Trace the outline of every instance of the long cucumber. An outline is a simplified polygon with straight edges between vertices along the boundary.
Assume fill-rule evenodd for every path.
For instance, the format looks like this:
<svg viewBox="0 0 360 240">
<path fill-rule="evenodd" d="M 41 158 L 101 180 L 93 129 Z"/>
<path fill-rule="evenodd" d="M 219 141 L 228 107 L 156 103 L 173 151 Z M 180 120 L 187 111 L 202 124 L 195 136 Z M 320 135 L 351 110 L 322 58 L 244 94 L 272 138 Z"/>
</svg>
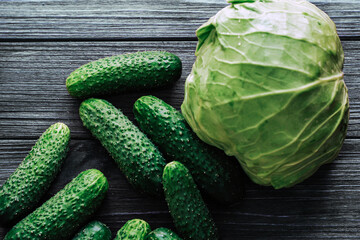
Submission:
<svg viewBox="0 0 360 240">
<path fill-rule="evenodd" d="M 158 196 L 163 194 L 161 179 L 162 173 L 166 163 L 162 155 L 154 145 L 121 111 L 105 100 L 92 98 L 83 101 L 79 109 L 80 117 L 83 122 L 84 126 L 90 130 L 92 134 L 96 137 L 110 154 L 133 187 L 142 192 Z"/>
<path fill-rule="evenodd" d="M 170 213 L 172 217 L 177 230 L 185 240 L 218 240 L 217 228 L 208 208 L 204 202 L 200 193 L 188 169 L 181 163 L 174 161 L 167 164 L 163 173 L 163 183 L 166 201 L 168 205 Z"/>
<path fill-rule="evenodd" d="M 34 209 L 41 198 L 48 189 L 60 170 L 60 169 L 68 150 L 68 146 L 70 139 L 70 130 L 64 123 L 55 123 L 46 130 L 38 140 L 26 157 L 14 172 L 3 185 L 0 189 L 0 220 L 6 222 L 12 222 L 24 216 Z"/>
<path fill-rule="evenodd" d="M 99 170 L 91 169 L 82 172 L 55 195 L 34 211 L 14 226 L 7 234 L 3 240 L 60 240 L 67 239 L 75 234 L 79 227 L 84 224 L 100 205 L 108 189 L 108 182 L 105 176 Z"/>
<path fill-rule="evenodd" d="M 241 168 L 238 162 L 234 159 L 226 156 L 224 152 L 201 141 L 191 129 L 180 112 L 162 100 L 153 96 L 143 96 L 136 101 L 133 108 L 133 112 L 141 130 L 156 144 L 167 159 L 183 163 L 190 171 L 199 188 L 218 201 L 227 204 L 237 202 L 242 198 L 244 190 L 243 183 L 243 176 Z"/>
<path fill-rule="evenodd" d="M 84 65 L 72 72 L 66 81 L 66 86 L 70 94 L 75 97 L 80 98 L 93 97 L 108 94 L 118 93 L 128 91 L 162 87 L 170 84 L 179 79 L 181 75 L 182 67 L 181 60 L 175 55 L 171 53 L 162 51 L 149 51 L 145 52 L 139 52 L 114 56 L 97 60 Z"/>
</svg>

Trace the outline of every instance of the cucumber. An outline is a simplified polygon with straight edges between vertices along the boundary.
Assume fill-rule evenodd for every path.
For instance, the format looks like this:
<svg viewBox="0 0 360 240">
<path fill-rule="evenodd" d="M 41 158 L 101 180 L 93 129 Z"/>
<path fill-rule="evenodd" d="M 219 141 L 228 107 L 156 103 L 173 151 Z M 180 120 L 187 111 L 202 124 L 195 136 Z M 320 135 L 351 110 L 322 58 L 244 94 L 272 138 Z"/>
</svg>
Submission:
<svg viewBox="0 0 360 240">
<path fill-rule="evenodd" d="M 199 240 L 213 240 L 218 239 L 217 234 L 217 229 L 208 209 L 202 198 L 202 197 L 188 169 L 184 165 L 176 161 L 167 164 L 163 173 L 163 183 L 166 201 L 175 226 L 180 234 L 184 239 Z"/>
<path fill-rule="evenodd" d="M 163 194 L 161 179 L 163 169 L 166 164 L 165 160 L 159 151 L 153 144 L 123 113 L 108 102 L 104 100 L 91 98 L 82 102 L 79 110 L 81 119 L 85 127 L 89 129 L 93 135 L 97 138 L 110 154 L 133 187 L 141 192 L 155 196 L 159 196 Z"/>
<path fill-rule="evenodd" d="M 98 221 L 92 221 L 80 230 L 77 234 L 73 239 L 74 240 L 111 240 L 111 232 L 109 228 L 104 224 Z"/>
<path fill-rule="evenodd" d="M 226 156 L 224 152 L 201 141 L 191 129 L 180 112 L 160 99 L 153 96 L 143 96 L 136 101 L 134 105 L 133 112 L 141 130 L 158 146 L 160 151 L 164 154 L 166 159 L 181 162 L 189 169 L 195 181 L 200 189 L 218 201 L 227 204 L 237 202 L 242 198 L 244 191 L 242 173 L 239 163 L 234 159 Z"/>
<path fill-rule="evenodd" d="M 135 90 L 163 87 L 172 83 L 179 79 L 181 75 L 182 65 L 181 61 L 176 55 L 162 51 L 150 51 L 148 52 L 139 52 L 114 56 L 101 59 L 91 62 L 80 67 L 70 74 L 66 81 L 66 86 L 68 91 L 73 97 L 84 98 Z"/>
<path fill-rule="evenodd" d="M 140 219 L 133 219 L 128 221 L 127 221 L 123 227 L 118 231 L 116 236 L 114 240 L 143 240 L 148 233 L 150 233 L 151 229 L 149 224 L 145 221 Z"/>
<path fill-rule="evenodd" d="M 96 210 L 103 200 L 108 189 L 108 183 L 106 178 L 99 170 L 91 169 L 82 172 L 55 195 L 34 211 L 14 226 L 5 236 L 4 240 L 20 240 L 49 239 L 54 240 L 67 239 L 74 235 L 80 226 L 82 226 Z"/>
<path fill-rule="evenodd" d="M 182 240 L 180 237 L 169 229 L 165 228 L 157 228 L 151 232 L 146 236 L 145 240 Z"/>
<path fill-rule="evenodd" d="M 48 128 L 37 141 L 29 153 L 15 171 L 3 185 L 0 189 L 0 219 L 4 222 L 12 222 L 24 216 L 34 209 L 41 198 L 46 192 L 57 175 L 60 169 L 68 150 L 68 146 L 70 139 L 70 130 L 64 123 L 55 123 Z"/>
</svg>

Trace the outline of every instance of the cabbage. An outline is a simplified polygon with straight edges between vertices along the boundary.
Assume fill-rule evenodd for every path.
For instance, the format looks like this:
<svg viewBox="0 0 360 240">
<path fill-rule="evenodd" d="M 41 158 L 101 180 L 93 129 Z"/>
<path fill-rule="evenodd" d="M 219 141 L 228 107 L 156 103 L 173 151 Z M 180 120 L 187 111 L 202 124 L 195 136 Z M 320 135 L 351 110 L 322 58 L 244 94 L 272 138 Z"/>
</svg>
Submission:
<svg viewBox="0 0 360 240">
<path fill-rule="evenodd" d="M 334 24 L 328 16 L 314 5 L 304 0 L 232 0 L 230 5 L 220 11 L 197 30 L 198 43 L 196 51 L 196 60 L 185 84 L 185 96 L 181 108 L 184 116 L 191 127 L 202 140 L 223 150 L 229 155 L 235 156 L 249 177 L 256 183 L 263 185 L 271 185 L 275 188 L 289 187 L 302 181 L 310 176 L 322 165 L 330 162 L 337 156 L 345 138 L 348 121 L 349 107 L 347 90 L 343 78 L 344 53 Z"/>
</svg>

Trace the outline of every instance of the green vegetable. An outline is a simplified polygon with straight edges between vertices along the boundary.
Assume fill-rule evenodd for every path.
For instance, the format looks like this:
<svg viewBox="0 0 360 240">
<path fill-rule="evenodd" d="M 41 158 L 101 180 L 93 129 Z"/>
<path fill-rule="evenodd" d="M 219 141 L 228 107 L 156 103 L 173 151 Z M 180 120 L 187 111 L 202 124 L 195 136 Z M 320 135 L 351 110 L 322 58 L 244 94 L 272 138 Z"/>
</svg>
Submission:
<svg viewBox="0 0 360 240">
<path fill-rule="evenodd" d="M 163 174 L 163 183 L 166 201 L 175 225 L 178 231 L 184 239 L 201 240 L 209 240 L 218 239 L 217 234 L 217 229 L 208 209 L 204 202 L 188 169 L 181 163 L 174 161 L 175 162 L 168 163 L 165 168 Z"/>
<path fill-rule="evenodd" d="M 68 144 L 70 140 L 70 130 L 64 123 L 57 123 L 50 126 L 42 135 L 38 140 L 29 153 L 16 170 L 3 185 L 0 189 L 0 217 L 1 221 L 8 222 L 14 221 L 24 216 L 34 209 L 37 204 L 57 175 L 63 162 L 68 150 Z"/>
<path fill-rule="evenodd" d="M 84 65 L 72 72 L 66 81 L 66 86 L 70 94 L 75 97 L 80 98 L 92 97 L 106 94 L 119 93 L 132 90 L 137 90 L 162 87 L 172 83 L 179 79 L 181 75 L 182 65 L 181 60 L 175 55 L 167 52 L 153 51 L 148 52 L 140 52 L 109 57 L 97 60 Z"/>
<path fill-rule="evenodd" d="M 344 61 L 344 55 L 340 40 L 337 34 L 335 25 L 327 15 L 312 4 L 303 0 L 266 0 L 250 1 L 232 0 L 232 5 L 223 9 L 197 30 L 198 42 L 196 53 L 197 58 L 191 73 L 186 80 L 184 101 L 181 108 L 184 116 L 191 127 L 202 140 L 223 150 L 229 155 L 236 157 L 245 171 L 254 182 L 263 185 L 271 185 L 276 188 L 290 187 L 309 177 L 322 165 L 330 162 L 337 156 L 346 135 L 349 110 L 348 93 L 344 82 L 342 69 Z"/>
<path fill-rule="evenodd" d="M 180 237 L 169 229 L 165 228 L 157 228 L 151 232 L 146 236 L 145 240 L 182 240 Z"/>
<path fill-rule="evenodd" d="M 110 240 L 111 238 L 111 232 L 109 228 L 104 224 L 98 221 L 92 221 L 80 230 L 73 239 L 74 240 Z"/>
<path fill-rule="evenodd" d="M 77 229 L 87 221 L 101 203 L 108 189 L 108 182 L 104 175 L 99 171 L 95 169 L 91 169 L 82 172 L 54 196 L 47 201 L 41 206 L 15 225 L 5 236 L 4 240 L 27 240 L 42 239 L 61 240 L 69 238 L 76 233 Z"/>
<path fill-rule="evenodd" d="M 145 237 L 151 230 L 150 226 L 146 221 L 139 219 L 132 219 L 125 223 L 125 225 L 118 231 L 116 236 L 114 240 L 141 240 L 145 239 Z"/>
<path fill-rule="evenodd" d="M 139 124 L 141 131 L 142 129 L 158 147 L 162 153 L 166 154 L 166 159 L 169 159 L 181 162 L 188 168 L 199 187 L 214 198 L 222 202 L 229 203 L 234 202 L 240 199 L 243 193 L 243 186 L 241 176 L 241 170 L 238 164 L 228 157 L 221 151 L 202 142 L 192 131 L 181 114 L 174 108 L 158 98 L 151 96 L 144 96 L 137 100 L 134 105 L 134 115 Z"/>
<path fill-rule="evenodd" d="M 85 127 L 88 128 L 95 137 L 100 140 L 101 144 L 105 147 L 134 188 L 151 195 L 160 195 L 163 193 L 162 189 L 161 178 L 163 169 L 166 164 L 165 160 L 159 151 L 147 137 L 119 110 L 107 101 L 99 99 L 88 99 L 83 102 L 80 107 L 80 117 Z"/>
</svg>

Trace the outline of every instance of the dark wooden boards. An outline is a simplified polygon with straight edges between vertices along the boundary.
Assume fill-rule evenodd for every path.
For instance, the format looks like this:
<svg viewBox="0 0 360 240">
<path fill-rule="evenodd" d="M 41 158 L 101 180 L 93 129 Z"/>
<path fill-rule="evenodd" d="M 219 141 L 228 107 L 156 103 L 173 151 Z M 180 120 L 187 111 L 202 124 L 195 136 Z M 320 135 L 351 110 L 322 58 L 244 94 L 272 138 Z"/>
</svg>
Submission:
<svg viewBox="0 0 360 240">
<path fill-rule="evenodd" d="M 323 166 L 316 174 L 306 181 L 292 188 L 277 191 L 267 187 L 262 187 L 247 181 L 246 198 L 239 204 L 229 207 L 221 206 L 207 199 L 222 236 L 223 240 L 247 239 L 360 239 L 360 231 L 358 231 L 358 219 L 359 209 L 358 198 L 360 186 L 360 154 L 360 139 L 347 139 L 339 156 L 334 163 Z M 98 168 L 107 176 L 110 186 L 109 192 L 103 205 L 94 218 L 104 222 L 111 227 L 113 234 L 130 218 L 141 218 L 147 220 L 153 228 L 162 226 L 174 228 L 164 200 L 155 199 L 140 195 L 132 189 L 107 153 L 96 140 L 71 140 L 70 151 L 61 172 L 49 192 L 43 200 L 47 199 L 53 195 L 81 171 L 90 168 Z M 26 155 L 36 140 L 0 140 L 0 150 L 1 154 L 0 167 L 0 186 L 6 179 Z M 6 228 L 0 226 L 0 240 L 5 235 Z"/>
<path fill-rule="evenodd" d="M 0 139 L 10 139 L 37 138 L 46 127 L 57 121 L 61 121 L 69 125 L 74 139 L 82 139 L 91 137 L 83 126 L 78 115 L 78 107 L 81 101 L 73 98 L 68 94 L 65 85 L 65 80 L 72 71 L 81 65 L 93 60 L 107 56 L 129 52 L 148 50 L 166 50 L 177 54 L 183 62 L 183 71 L 181 79 L 170 89 L 145 92 L 139 92 L 107 98 L 123 111 L 132 120 L 132 106 L 138 97 L 148 94 L 156 95 L 179 109 L 183 99 L 183 85 L 195 59 L 194 52 L 197 42 L 163 41 L 150 41 L 148 42 L 30 42 L 0 43 L 0 77 L 1 81 L 0 90 Z M 360 137 L 358 126 L 360 117 L 360 101 L 358 81 L 360 74 L 357 70 L 360 59 L 360 47 L 357 41 L 343 41 L 345 51 L 346 61 L 344 70 L 345 74 L 345 81 L 349 89 L 351 108 L 351 114 L 348 137 Z"/>
<path fill-rule="evenodd" d="M 219 10 L 227 5 L 224 0 L 176 0 L 172 1 L 158 0 L 151 1 L 135 0 L 87 0 L 2 0 L 0 7 L 0 187 L 26 155 L 42 132 L 52 123 L 62 121 L 70 126 L 72 134 L 70 151 L 61 172 L 43 201 L 52 196 L 81 171 L 90 168 L 98 168 L 109 178 L 110 191 L 103 205 L 94 218 L 102 221 L 111 227 L 113 234 L 130 218 L 144 218 L 155 228 L 160 226 L 174 228 L 165 201 L 142 196 L 132 189 L 107 153 L 82 125 L 78 115 L 80 101 L 69 96 L 65 88 L 65 79 L 74 69 L 87 62 L 111 55 L 144 50 L 165 50 L 175 53 L 183 60 L 183 77 L 170 89 L 132 93 L 107 98 L 133 120 L 132 105 L 137 98 L 146 94 L 156 95 L 179 109 L 183 98 L 183 85 L 195 59 L 194 52 L 196 44 L 195 30 Z M 358 82 L 360 61 L 360 0 L 313 0 L 315 4 L 332 18 L 336 24 L 345 50 L 346 60 L 344 72 L 350 96 L 350 124 L 347 138 L 338 158 L 333 163 L 322 167 L 314 176 L 293 188 L 280 190 L 259 186 L 246 179 L 246 198 L 239 204 L 228 207 L 218 205 L 210 199 L 206 199 L 220 231 L 222 240 L 253 239 L 360 239 L 359 223 L 360 207 L 360 134 L 359 130 L 360 112 L 360 86 Z M 8 230 L 0 224 L 0 240 Z"/>
<path fill-rule="evenodd" d="M 162 0 L 151 1 L 135 0 L 117 0 L 95 1 L 82 0 L 78 1 L 64 0 L 60 1 L 56 0 L 24 0 L 19 1 L 0 1 L 0 41 L 28 39 L 30 40 L 39 39 L 47 40 L 52 39 L 118 39 L 167 39 L 171 38 L 182 39 L 194 38 L 196 29 L 222 8 L 228 5 L 225 0 L 176 0 L 172 1 Z M 360 37 L 360 11 L 360 2 L 356 0 L 339 0 L 335 1 L 315 0 L 313 2 L 330 16 L 336 24 L 340 37 Z"/>
</svg>

